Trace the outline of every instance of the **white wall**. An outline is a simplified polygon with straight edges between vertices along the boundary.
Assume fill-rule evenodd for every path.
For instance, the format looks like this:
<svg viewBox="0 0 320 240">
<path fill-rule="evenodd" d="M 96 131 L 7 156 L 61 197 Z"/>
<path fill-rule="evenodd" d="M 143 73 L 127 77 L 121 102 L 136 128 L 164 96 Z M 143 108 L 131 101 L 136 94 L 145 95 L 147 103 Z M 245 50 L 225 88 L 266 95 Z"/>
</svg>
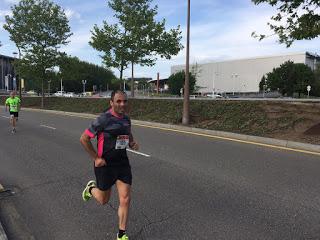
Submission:
<svg viewBox="0 0 320 240">
<path fill-rule="evenodd" d="M 204 64 L 197 64 L 197 68 L 193 65 L 189 69 L 197 69 L 198 75 L 197 76 L 197 86 L 200 86 L 200 92 L 204 93 L 213 92 L 213 85 L 216 92 L 259 92 L 259 83 L 263 75 L 271 71 L 285 62 L 290 60 L 296 63 L 302 63 L 306 64 L 306 53 L 297 53 L 295 54 L 291 54 L 279 56 L 261 57 L 255 58 L 234 60 L 221 62 L 216 62 Z M 171 74 L 185 69 L 185 65 L 171 66 Z"/>
</svg>

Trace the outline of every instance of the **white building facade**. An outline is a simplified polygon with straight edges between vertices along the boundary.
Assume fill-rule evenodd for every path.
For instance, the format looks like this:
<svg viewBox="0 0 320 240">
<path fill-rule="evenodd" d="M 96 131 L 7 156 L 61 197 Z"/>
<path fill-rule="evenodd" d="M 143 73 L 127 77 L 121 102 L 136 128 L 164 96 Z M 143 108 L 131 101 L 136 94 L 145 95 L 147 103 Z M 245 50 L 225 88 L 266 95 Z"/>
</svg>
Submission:
<svg viewBox="0 0 320 240">
<path fill-rule="evenodd" d="M 320 55 L 314 54 L 307 52 L 302 53 L 297 53 L 275 56 L 269 56 L 252 58 L 209 63 L 192 65 L 190 67 L 190 71 L 197 72 L 197 80 L 196 85 L 199 86 L 199 93 L 203 94 L 212 92 L 221 93 L 232 93 L 259 92 L 259 84 L 263 76 L 287 61 L 292 61 L 295 63 L 302 63 L 308 65 L 313 71 L 320 60 Z M 185 69 L 185 65 L 177 65 L 171 67 L 171 74 L 172 74 Z"/>
</svg>

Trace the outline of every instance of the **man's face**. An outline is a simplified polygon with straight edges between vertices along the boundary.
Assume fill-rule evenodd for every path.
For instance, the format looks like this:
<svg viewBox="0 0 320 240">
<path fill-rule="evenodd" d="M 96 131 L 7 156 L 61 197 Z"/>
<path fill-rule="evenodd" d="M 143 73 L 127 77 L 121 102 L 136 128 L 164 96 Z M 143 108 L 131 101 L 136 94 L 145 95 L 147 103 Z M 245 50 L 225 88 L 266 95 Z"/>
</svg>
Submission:
<svg viewBox="0 0 320 240">
<path fill-rule="evenodd" d="M 111 106 L 114 112 L 121 115 L 125 113 L 127 109 L 128 102 L 127 101 L 127 96 L 125 94 L 121 93 L 116 93 L 113 100 L 114 101 L 110 100 L 110 102 Z"/>
<path fill-rule="evenodd" d="M 11 92 L 10 95 L 11 98 L 14 98 L 15 96 L 15 92 Z"/>
</svg>

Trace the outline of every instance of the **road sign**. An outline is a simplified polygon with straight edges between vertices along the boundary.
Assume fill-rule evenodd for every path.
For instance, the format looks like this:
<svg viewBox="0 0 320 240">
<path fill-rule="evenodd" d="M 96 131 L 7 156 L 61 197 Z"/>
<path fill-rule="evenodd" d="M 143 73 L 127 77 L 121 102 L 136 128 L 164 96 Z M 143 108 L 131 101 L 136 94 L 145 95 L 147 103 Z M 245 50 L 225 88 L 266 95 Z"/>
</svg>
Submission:
<svg viewBox="0 0 320 240">
<path fill-rule="evenodd" d="M 308 94 L 308 98 L 309 98 L 309 94 L 311 89 L 311 86 L 309 84 L 307 87 Z"/>
<path fill-rule="evenodd" d="M 309 84 L 307 87 L 307 88 L 308 93 L 311 89 L 311 86 Z"/>
</svg>

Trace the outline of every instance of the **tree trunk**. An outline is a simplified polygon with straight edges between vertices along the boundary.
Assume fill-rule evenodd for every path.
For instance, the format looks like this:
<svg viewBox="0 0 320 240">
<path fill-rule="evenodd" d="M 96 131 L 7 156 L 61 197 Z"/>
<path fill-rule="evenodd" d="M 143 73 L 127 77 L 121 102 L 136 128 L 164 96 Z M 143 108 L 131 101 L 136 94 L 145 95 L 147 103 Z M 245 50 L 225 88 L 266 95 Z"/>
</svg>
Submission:
<svg viewBox="0 0 320 240">
<path fill-rule="evenodd" d="M 132 65 L 131 80 L 131 97 L 134 98 L 134 63 L 133 62 L 131 63 Z"/>
<path fill-rule="evenodd" d="M 41 103 L 41 107 L 43 110 L 44 106 L 44 78 L 42 78 L 41 85 L 41 90 L 42 88 L 41 92 L 42 91 Z"/>
<path fill-rule="evenodd" d="M 20 74 L 20 71 L 18 71 L 18 79 L 17 79 L 19 83 L 19 95 L 21 101 L 22 98 L 22 82 Z M 19 57 L 18 55 L 19 61 L 19 68 L 21 65 L 21 61 L 20 63 L 21 57 L 21 52 L 20 47 L 18 47 L 18 51 Z"/>
</svg>

